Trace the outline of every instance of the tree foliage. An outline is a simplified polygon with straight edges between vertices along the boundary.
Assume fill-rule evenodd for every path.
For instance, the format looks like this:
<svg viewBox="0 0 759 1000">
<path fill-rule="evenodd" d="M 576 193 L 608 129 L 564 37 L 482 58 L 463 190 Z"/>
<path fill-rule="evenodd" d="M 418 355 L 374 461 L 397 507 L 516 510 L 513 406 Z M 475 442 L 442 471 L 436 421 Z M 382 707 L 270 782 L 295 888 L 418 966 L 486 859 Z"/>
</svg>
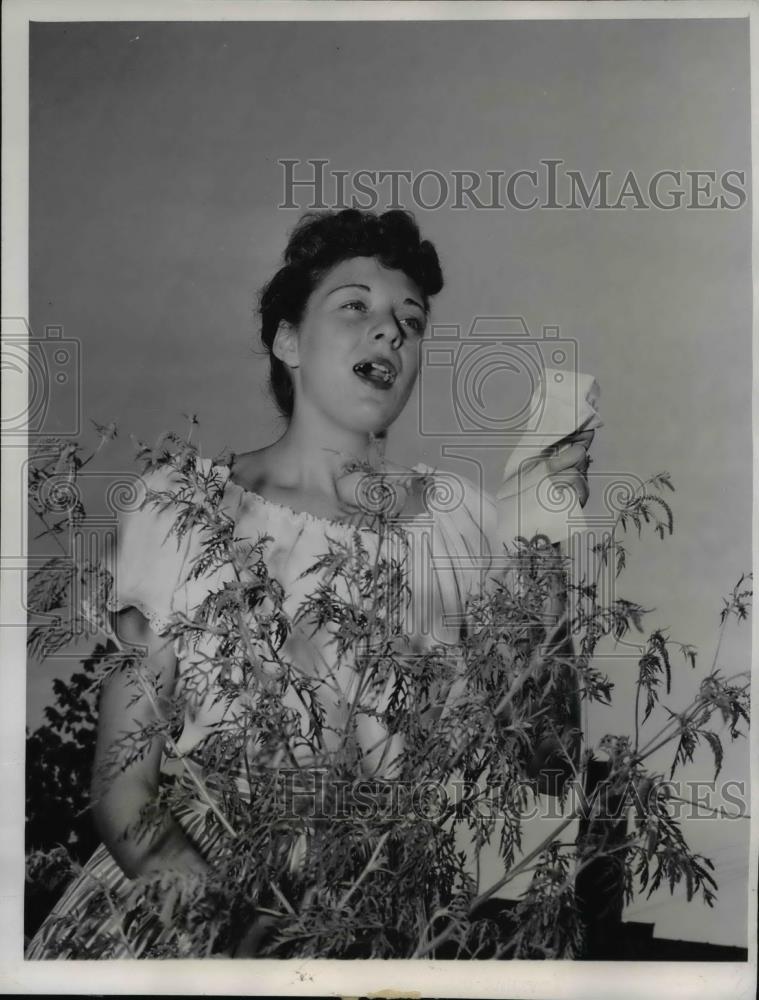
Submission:
<svg viewBox="0 0 759 1000">
<path fill-rule="evenodd" d="M 673 513 L 660 491 L 674 489 L 666 473 L 655 475 L 625 504 L 611 533 L 597 547 L 596 578 L 569 585 L 572 599 L 558 622 L 546 618 L 546 602 L 557 573 L 556 552 L 544 537 L 514 539 L 512 567 L 468 604 L 469 628 L 458 644 L 413 652 L 403 613 L 411 592 L 401 547 L 372 547 L 357 529 L 348 543 L 335 538 L 305 574 L 314 584 L 294 616 L 285 614 L 283 588 L 267 569 L 268 536 L 241 540 L 223 504 L 218 465 L 204 472 L 193 444 L 190 435 L 162 434 L 154 446 L 136 443 L 144 468 L 171 467 L 177 488 L 151 493 L 146 502 L 173 513 L 173 533 L 201 532 L 203 543 L 192 576 L 230 570 L 191 615 L 174 615 L 169 636 L 188 650 L 212 650 L 190 661 L 171 703 L 162 702 L 157 724 L 115 745 L 110 766 L 122 769 L 141 756 L 157 731 L 166 738 L 170 754 L 187 713 L 209 698 L 226 708 L 221 722 L 163 779 L 159 800 L 135 822 L 149 827 L 161 809 L 203 808 L 213 873 L 208 879 L 159 876 L 134 880 L 127 899 L 114 901 L 104 888 L 80 922 L 62 920 L 49 933 L 50 946 L 62 954 L 107 955 L 106 916 L 120 913 L 116 936 L 140 957 L 241 954 L 243 932 L 259 921 L 255 953 L 275 957 L 582 957 L 583 923 L 575 892 L 578 874 L 599 858 L 618 857 L 626 893 L 683 885 L 711 905 L 716 889 L 710 862 L 690 851 L 669 798 L 656 792 L 660 778 L 647 763 L 664 746 L 674 746 L 672 773 L 705 743 L 719 772 L 724 748 L 711 720 L 723 720 L 734 740 L 748 721 L 748 677 L 710 670 L 691 703 L 675 711 L 664 702 L 677 687 L 676 647 L 693 670 L 697 652 L 657 628 L 641 643 L 631 733 L 608 734 L 596 748 L 582 747 L 576 707 L 611 702 L 614 687 L 596 664 L 599 642 L 644 633 L 645 607 L 632 600 L 599 600 L 599 572 L 612 560 L 618 577 L 627 558 L 617 531 L 651 524 L 662 539 L 673 531 Z M 30 629 L 29 650 L 40 659 L 64 648 L 77 633 L 74 586 L 84 593 L 87 620 L 97 619 L 104 639 L 67 683 L 57 681 L 44 725 L 28 737 L 27 830 L 29 887 L 52 894 L 78 873 L 94 843 L 87 812 L 98 681 L 112 668 L 130 671 L 137 697 L 159 698 L 140 652 L 122 647 L 105 610 L 111 582 L 100 566 L 77 564 L 60 540 L 85 517 L 79 498 L 52 514 L 48 498 L 62 474 L 72 489 L 85 460 L 78 445 L 51 439 L 31 470 L 31 506 L 63 552 L 31 576 L 30 608 L 47 619 Z M 609 757 L 607 787 L 635 817 L 614 842 L 592 821 L 575 843 L 562 838 L 580 812 L 574 807 L 534 852 L 521 853 L 524 807 L 544 795 L 548 764 L 563 775 L 555 789 L 566 803 L 571 785 L 583 791 L 596 752 Z M 285 651 L 293 629 L 330 633 L 331 672 L 309 673 Z M 485 903 L 524 872 L 532 876 L 507 929 L 485 914 Z M 720 639 L 730 615 L 744 620 L 751 592 L 743 575 L 720 616 Z M 331 677 L 341 671 L 353 677 L 339 725 L 326 705 L 336 696 Z M 494 844 L 503 873 L 488 887 L 479 880 L 479 854 Z M 374 525 L 378 539 L 403 529 L 380 513 Z M 376 746 L 367 749 L 358 734 L 367 719 L 378 731 Z M 381 764 L 367 781 L 367 760 L 378 752 Z M 100 448 L 115 429 L 100 427 Z"/>
</svg>

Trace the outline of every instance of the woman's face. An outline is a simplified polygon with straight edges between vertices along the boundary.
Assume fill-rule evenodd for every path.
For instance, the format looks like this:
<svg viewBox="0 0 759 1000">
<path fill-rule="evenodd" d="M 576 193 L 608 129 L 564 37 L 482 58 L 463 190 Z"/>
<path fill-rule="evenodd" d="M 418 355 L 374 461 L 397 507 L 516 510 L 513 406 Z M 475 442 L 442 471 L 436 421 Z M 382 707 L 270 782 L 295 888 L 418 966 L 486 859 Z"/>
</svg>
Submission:
<svg viewBox="0 0 759 1000">
<path fill-rule="evenodd" d="M 286 323 L 280 324 L 274 351 L 290 368 L 295 386 L 295 408 L 306 416 L 319 414 L 342 427 L 355 431 L 376 433 L 388 427 L 400 414 L 408 399 L 419 371 L 421 343 L 427 320 L 422 294 L 414 282 L 402 271 L 387 269 L 372 257 L 357 257 L 343 261 L 330 270 L 310 296 L 300 323 L 296 329 Z"/>
</svg>

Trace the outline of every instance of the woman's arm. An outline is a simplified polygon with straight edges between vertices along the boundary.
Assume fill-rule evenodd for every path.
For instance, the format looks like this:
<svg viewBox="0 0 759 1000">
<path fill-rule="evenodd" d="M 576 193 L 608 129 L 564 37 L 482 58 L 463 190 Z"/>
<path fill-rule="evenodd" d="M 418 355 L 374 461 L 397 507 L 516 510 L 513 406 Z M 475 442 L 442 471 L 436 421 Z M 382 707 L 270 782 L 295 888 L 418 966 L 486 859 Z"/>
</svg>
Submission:
<svg viewBox="0 0 759 1000">
<path fill-rule="evenodd" d="M 135 829 L 141 810 L 156 799 L 164 740 L 160 735 L 153 738 L 146 753 L 123 770 L 119 768 L 114 743 L 126 736 L 138 734 L 156 721 L 157 716 L 151 700 L 139 686 L 132 671 L 117 669 L 104 681 L 101 692 L 92 786 L 93 812 L 95 825 L 103 841 L 125 874 L 131 878 L 166 869 L 203 873 L 209 867 L 168 811 L 162 814 L 160 823 L 143 830 L 138 837 Z M 143 615 L 134 608 L 128 608 L 117 614 L 117 634 L 129 645 L 141 646 L 147 650 L 141 668 L 154 679 L 160 702 L 166 702 L 172 696 L 175 680 L 176 660 L 170 639 L 156 635 Z"/>
</svg>

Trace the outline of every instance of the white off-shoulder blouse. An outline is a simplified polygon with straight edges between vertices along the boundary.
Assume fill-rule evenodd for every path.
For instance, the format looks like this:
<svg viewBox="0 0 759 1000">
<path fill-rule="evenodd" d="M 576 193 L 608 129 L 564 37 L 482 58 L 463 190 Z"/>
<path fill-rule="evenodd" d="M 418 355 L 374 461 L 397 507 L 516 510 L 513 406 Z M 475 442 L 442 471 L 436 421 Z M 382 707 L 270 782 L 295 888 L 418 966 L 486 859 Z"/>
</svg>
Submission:
<svg viewBox="0 0 759 1000">
<path fill-rule="evenodd" d="M 330 540 L 339 545 L 363 545 L 373 556 L 381 545 L 385 556 L 404 560 L 409 591 L 404 628 L 414 652 L 421 653 L 438 644 L 455 646 L 466 623 L 468 601 L 488 585 L 496 534 L 496 502 L 466 478 L 419 464 L 411 470 L 417 485 L 422 487 L 424 503 L 419 513 L 397 518 L 390 533 L 297 511 L 244 488 L 230 479 L 230 467 L 199 458 L 199 469 L 204 476 L 212 475 L 221 492 L 220 508 L 234 520 L 234 534 L 237 545 L 252 547 L 261 536 L 270 536 L 263 550 L 269 576 L 279 582 L 285 594 L 282 609 L 291 622 L 299 608 L 319 584 L 319 572 L 308 572 L 329 551 Z M 107 604 L 112 612 L 135 606 L 151 623 L 156 634 L 165 635 L 178 614 L 190 618 L 207 596 L 235 577 L 230 564 L 193 579 L 188 576 L 203 543 L 202 531 L 191 529 L 180 538 L 171 530 L 178 512 L 173 505 L 162 511 L 150 501 L 120 512 L 116 547 L 110 567 L 114 582 Z M 323 677 L 333 669 L 335 656 L 328 625 L 314 632 L 310 626 L 294 624 L 279 652 L 313 678 Z M 187 753 L 235 708 L 213 696 L 213 683 L 204 702 L 188 700 L 187 718 L 177 749 Z M 209 634 L 191 647 L 181 637 L 174 639 L 178 684 L 194 669 L 212 671 L 215 637 Z M 177 473 L 167 465 L 143 475 L 145 491 L 175 491 L 181 483 Z M 348 701 L 356 674 L 346 659 L 334 681 L 341 700 Z M 301 704 L 292 704 L 303 715 L 304 732 L 310 723 Z"/>
</svg>

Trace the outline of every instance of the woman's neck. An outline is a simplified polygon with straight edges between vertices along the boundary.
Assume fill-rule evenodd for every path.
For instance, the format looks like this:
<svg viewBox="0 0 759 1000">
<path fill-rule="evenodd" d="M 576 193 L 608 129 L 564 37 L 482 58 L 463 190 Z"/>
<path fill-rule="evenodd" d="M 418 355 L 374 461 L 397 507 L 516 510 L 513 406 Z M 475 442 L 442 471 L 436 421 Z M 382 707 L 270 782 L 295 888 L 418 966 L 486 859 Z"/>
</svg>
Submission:
<svg viewBox="0 0 759 1000">
<path fill-rule="evenodd" d="M 348 431 L 342 428 L 325 428 L 317 422 L 293 418 L 285 433 L 267 449 L 267 465 L 279 485 L 286 488 L 309 493 L 320 493 L 330 497 L 338 496 L 336 483 L 345 475 L 346 466 L 356 462 L 376 467 L 382 458 L 383 441 L 368 433 Z"/>
</svg>

